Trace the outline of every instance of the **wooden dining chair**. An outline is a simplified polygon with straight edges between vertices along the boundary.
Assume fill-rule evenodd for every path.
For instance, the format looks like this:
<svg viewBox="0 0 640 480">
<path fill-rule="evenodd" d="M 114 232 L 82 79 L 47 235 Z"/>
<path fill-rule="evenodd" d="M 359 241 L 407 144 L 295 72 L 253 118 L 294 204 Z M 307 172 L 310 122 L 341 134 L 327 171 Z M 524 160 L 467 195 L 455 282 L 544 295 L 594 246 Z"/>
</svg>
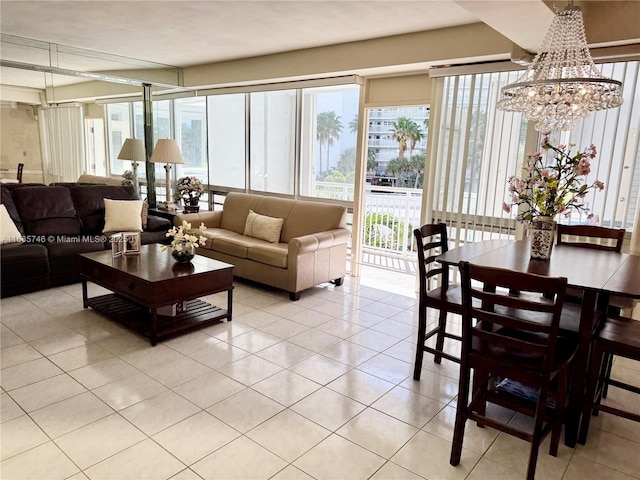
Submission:
<svg viewBox="0 0 640 480">
<path fill-rule="evenodd" d="M 460 340 L 460 336 L 447 331 L 447 317 L 448 313 L 462 314 L 461 290 L 459 285 L 449 285 L 449 267 L 438 264 L 435 260 L 438 255 L 448 251 L 448 241 L 446 225 L 442 223 L 426 224 L 414 230 L 418 256 L 419 282 L 419 323 L 415 364 L 414 371 L 414 380 L 420 379 L 424 351 L 434 354 L 434 363 L 440 363 L 442 358 L 459 363 L 461 359 L 454 355 L 444 352 L 444 342 L 445 338 Z M 427 332 L 427 315 L 429 307 L 439 311 L 437 325 Z M 435 347 L 427 345 L 427 341 L 435 335 L 436 339 Z M 437 281 L 439 285 L 429 290 L 430 284 Z"/>
<path fill-rule="evenodd" d="M 625 233 L 625 229 L 613 229 L 604 227 L 589 225 L 567 225 L 557 224 L 557 245 L 570 245 L 578 247 L 612 251 L 613 252 L 620 252 L 622 248 Z M 578 240 L 572 240 L 572 237 L 578 237 Z"/>
<path fill-rule="evenodd" d="M 450 463 L 455 466 L 460 463 L 466 420 L 475 420 L 479 426 L 489 426 L 532 443 L 526 479 L 534 479 L 539 447 L 546 435 L 551 432 L 550 455 L 557 454 L 566 401 L 570 368 L 577 349 L 577 342 L 559 335 L 559 324 L 567 282 L 566 278 L 541 276 L 534 274 L 480 266 L 461 261 L 463 312 L 461 365 L 457 409 Z M 486 402 L 497 404 L 533 417 L 534 424 L 532 433 L 498 421 L 486 415 Z M 472 369 L 473 373 L 473 385 L 470 400 L 469 394 Z M 543 315 L 546 321 L 539 321 Z"/>
<path fill-rule="evenodd" d="M 603 391 L 608 384 L 640 395 L 640 386 L 630 384 L 617 380 L 611 380 L 606 363 L 606 356 L 619 356 L 640 362 L 640 322 L 629 318 L 618 317 L 607 319 L 603 327 L 598 333 L 595 339 L 591 360 L 589 377 L 586 396 L 578 440 L 582 444 L 586 443 L 591 415 L 601 411 L 639 422 L 640 418 L 639 414 L 610 405 L 602 405 Z"/>
<path fill-rule="evenodd" d="M 24 163 L 18 163 L 17 173 L 17 177 L 18 183 L 22 183 L 23 171 L 24 167 Z"/>
<path fill-rule="evenodd" d="M 622 248 L 626 229 L 615 229 L 590 225 L 566 225 L 558 224 L 557 229 L 557 245 L 570 245 L 575 247 L 608 251 L 619 253 Z M 561 324 L 561 328 L 568 326 L 565 330 L 572 330 L 579 322 L 580 310 L 571 306 L 572 303 L 581 303 L 582 291 L 568 287 L 567 292 L 567 305 L 565 309 L 564 320 Z M 616 296 L 611 296 L 608 300 L 608 312 L 613 315 L 619 315 L 622 310 L 634 308 L 634 299 Z M 612 355 L 605 354 L 603 370 L 605 377 L 609 378 L 612 365 Z M 604 316 L 597 316 L 598 321 L 594 322 L 594 331 L 601 326 L 604 320 Z M 605 383 L 601 393 L 605 399 L 608 391 L 608 383 Z"/>
</svg>

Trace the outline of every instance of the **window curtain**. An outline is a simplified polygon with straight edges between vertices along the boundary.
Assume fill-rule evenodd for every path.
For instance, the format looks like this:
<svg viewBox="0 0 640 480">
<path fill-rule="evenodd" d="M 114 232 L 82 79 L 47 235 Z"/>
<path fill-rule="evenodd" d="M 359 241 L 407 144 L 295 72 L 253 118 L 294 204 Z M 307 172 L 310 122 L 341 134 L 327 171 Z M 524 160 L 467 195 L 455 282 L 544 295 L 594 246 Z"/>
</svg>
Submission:
<svg viewBox="0 0 640 480">
<path fill-rule="evenodd" d="M 539 149 L 540 137 L 519 113 L 497 111 L 496 104 L 501 87 L 516 80 L 520 72 L 499 72 L 437 78 L 435 98 L 439 99 L 436 125 L 438 129 L 433 138 L 429 180 L 428 199 L 424 216 L 427 221 L 441 221 L 447 224 L 452 247 L 484 239 L 522 236 L 522 226 L 501 210 L 502 202 L 508 200 L 507 181 L 510 175 L 520 175 L 525 154 Z M 573 130 L 566 132 L 552 132 L 553 144 L 575 144 L 572 149 L 582 150 L 594 143 L 599 153 L 591 166 L 592 173 L 587 177 L 588 184 L 598 179 L 606 183 L 604 192 L 591 192 L 585 199 L 595 216 L 596 224 L 611 228 L 624 228 L 629 232 L 636 230 L 640 220 L 640 103 L 639 62 L 620 62 L 601 65 L 604 75 L 623 81 L 624 104 L 619 108 L 593 112 L 587 119 L 576 121 Z M 589 223 L 585 215 L 574 214 L 570 219 L 560 218 L 562 223 Z M 634 232 L 631 250 L 640 255 L 640 234 Z"/>
<path fill-rule="evenodd" d="M 518 78 L 518 71 L 446 77 L 437 82 L 436 98 L 441 98 L 437 121 L 438 129 L 433 140 L 431 159 L 435 160 L 429 170 L 429 185 L 426 217 L 428 221 L 445 222 L 448 227 L 451 248 L 465 243 L 494 238 L 513 237 L 516 232 L 516 221 L 503 216 L 501 208 L 508 177 L 516 171 L 518 160 L 523 156 L 527 125 L 520 114 L 499 111 L 495 108 L 500 88 Z"/>
<path fill-rule="evenodd" d="M 84 158 L 83 110 L 81 106 L 75 105 L 60 105 L 62 106 L 44 107 L 39 111 L 39 121 L 43 160 L 44 180 L 46 184 L 54 182 L 75 182 L 83 172 Z"/>
</svg>

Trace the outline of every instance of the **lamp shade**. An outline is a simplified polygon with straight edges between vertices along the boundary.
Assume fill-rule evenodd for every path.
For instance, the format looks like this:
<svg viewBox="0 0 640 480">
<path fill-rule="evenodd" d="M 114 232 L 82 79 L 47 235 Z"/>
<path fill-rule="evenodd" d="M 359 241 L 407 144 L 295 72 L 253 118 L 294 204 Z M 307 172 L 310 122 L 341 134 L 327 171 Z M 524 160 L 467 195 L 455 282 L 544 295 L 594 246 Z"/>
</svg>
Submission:
<svg viewBox="0 0 640 480">
<path fill-rule="evenodd" d="M 159 139 L 156 144 L 151 157 L 149 161 L 156 163 L 183 164 L 184 162 L 178 145 L 176 141 L 172 139 Z"/>
<path fill-rule="evenodd" d="M 117 158 L 123 160 L 129 160 L 139 162 L 146 162 L 146 157 L 144 141 L 140 139 L 135 139 L 129 138 L 125 140 L 125 141 L 119 153 Z"/>
</svg>

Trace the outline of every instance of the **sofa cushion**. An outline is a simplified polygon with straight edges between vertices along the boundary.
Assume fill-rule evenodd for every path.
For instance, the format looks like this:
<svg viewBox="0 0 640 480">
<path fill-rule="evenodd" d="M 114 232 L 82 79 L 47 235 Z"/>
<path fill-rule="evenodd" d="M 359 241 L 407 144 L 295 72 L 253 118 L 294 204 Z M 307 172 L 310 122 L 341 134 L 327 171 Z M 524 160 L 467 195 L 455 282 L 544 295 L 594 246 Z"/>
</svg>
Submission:
<svg viewBox="0 0 640 480">
<path fill-rule="evenodd" d="M 304 201 L 297 201 L 292 207 L 290 213 L 285 219 L 281 237 L 281 241 L 288 243 L 291 239 L 302 236 L 330 230 L 340 228 L 346 228 L 346 207 L 340 205 L 326 204 Z"/>
<path fill-rule="evenodd" d="M 246 236 L 229 232 L 229 235 L 219 236 L 213 238 L 212 249 L 216 251 L 241 258 L 246 258 L 248 249 L 252 245 L 260 241 Z"/>
<path fill-rule="evenodd" d="M 258 214 L 251 210 L 249 210 L 245 226 L 244 235 L 264 240 L 273 243 L 278 243 L 280 239 L 280 236 L 284 220 L 281 218 L 276 218 Z"/>
<path fill-rule="evenodd" d="M 38 236 L 47 235 L 77 235 L 81 233 L 81 225 L 69 189 L 65 187 L 34 186 L 14 189 L 11 193 L 18 213 L 22 221 L 25 234 Z"/>
<path fill-rule="evenodd" d="M 249 210 L 253 210 L 263 197 L 252 194 L 240 194 L 232 192 L 226 196 L 223 209 L 223 215 L 221 221 L 220 228 L 234 232 L 243 235 Z"/>
<path fill-rule="evenodd" d="M 23 243 L 22 235 L 11 218 L 4 204 L 0 204 L 0 232 L 1 236 L 0 240 L 0 244 Z"/>
<path fill-rule="evenodd" d="M 5 297 L 25 293 L 49 287 L 50 266 L 46 246 L 39 244 L 9 244 L 1 246 L 1 254 L 2 266 L 0 273 L 2 287 L 0 290 L 1 297 Z"/>
<path fill-rule="evenodd" d="M 141 217 L 143 200 L 115 200 L 104 198 L 105 210 L 105 224 L 102 233 L 127 231 L 136 232 L 142 232 L 142 219 Z"/>
<path fill-rule="evenodd" d="M 260 244 L 256 244 L 249 247 L 247 253 L 247 258 L 264 264 L 286 269 L 288 266 L 288 245 L 283 243 L 267 243 L 261 242 Z"/>
<path fill-rule="evenodd" d="M 121 200 L 139 200 L 139 196 L 134 186 L 89 185 L 77 185 L 70 188 L 72 197 L 85 233 L 92 234 L 98 234 L 102 232 L 105 224 L 105 208 L 104 199 Z"/>
<path fill-rule="evenodd" d="M 11 219 L 16 227 L 23 236 L 24 233 L 24 229 L 19 215 L 14 202 L 11 194 L 11 190 L 3 186 L 0 190 L 0 203 L 4 205 Z"/>
</svg>

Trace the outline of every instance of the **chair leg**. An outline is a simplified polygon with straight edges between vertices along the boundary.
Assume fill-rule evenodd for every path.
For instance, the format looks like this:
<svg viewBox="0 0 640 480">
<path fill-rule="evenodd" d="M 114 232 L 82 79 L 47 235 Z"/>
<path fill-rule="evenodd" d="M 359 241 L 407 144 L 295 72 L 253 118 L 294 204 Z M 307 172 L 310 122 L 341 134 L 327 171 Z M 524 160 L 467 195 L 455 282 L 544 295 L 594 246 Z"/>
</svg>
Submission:
<svg viewBox="0 0 640 480">
<path fill-rule="evenodd" d="M 439 323 L 436 344 L 436 351 L 441 352 L 443 351 L 446 327 L 447 313 L 445 310 L 440 310 L 439 317 Z M 434 357 L 434 362 L 440 365 L 442 357 L 440 353 L 436 353 Z"/>
<path fill-rule="evenodd" d="M 531 447 L 527 471 L 527 480 L 534 480 L 539 448 L 542 441 L 542 430 L 544 417 L 544 413 L 546 406 L 546 400 L 548 389 L 543 387 L 540 390 L 535 412 L 533 436 L 531 443 Z"/>
<path fill-rule="evenodd" d="M 419 307 L 419 325 L 417 339 L 416 351 L 416 355 L 414 369 L 414 374 L 413 376 L 414 380 L 420 380 L 423 359 L 424 353 L 424 347 L 426 332 L 426 309 L 421 304 Z"/>
<path fill-rule="evenodd" d="M 596 398 L 597 394 L 599 402 L 599 395 L 596 391 L 601 372 L 602 365 L 604 361 L 603 357 L 604 355 L 600 347 L 596 344 L 591 362 L 591 366 L 589 374 L 586 394 L 582 416 L 582 424 L 581 422 L 578 438 L 578 442 L 585 445 L 588 432 L 591 416 Z"/>
<path fill-rule="evenodd" d="M 461 457 L 465 426 L 467 418 L 468 398 L 469 390 L 470 370 L 467 365 L 462 364 L 460 372 L 459 386 L 456 415 L 450 462 L 451 466 L 459 465 Z"/>
<path fill-rule="evenodd" d="M 553 456 L 557 456 L 558 448 L 561 435 L 562 422 L 563 422 L 568 382 L 568 369 L 563 369 L 559 374 L 558 381 L 558 385 L 556 393 L 556 411 L 554 412 L 558 418 L 554 422 L 552 429 L 549 454 Z"/>
<path fill-rule="evenodd" d="M 604 372 L 602 388 L 601 395 L 602 398 L 606 398 L 608 393 L 608 388 L 609 384 L 608 382 L 611 377 L 612 366 L 613 362 L 613 355 L 606 353 L 604 355 Z"/>
<path fill-rule="evenodd" d="M 476 410 L 479 415 L 484 416 L 486 415 L 487 392 L 488 384 L 490 377 L 488 373 L 476 368 L 474 371 L 471 392 L 472 397 L 478 401 L 473 403 L 476 405 Z M 479 428 L 484 428 L 484 424 L 479 421 L 475 422 Z"/>
</svg>

